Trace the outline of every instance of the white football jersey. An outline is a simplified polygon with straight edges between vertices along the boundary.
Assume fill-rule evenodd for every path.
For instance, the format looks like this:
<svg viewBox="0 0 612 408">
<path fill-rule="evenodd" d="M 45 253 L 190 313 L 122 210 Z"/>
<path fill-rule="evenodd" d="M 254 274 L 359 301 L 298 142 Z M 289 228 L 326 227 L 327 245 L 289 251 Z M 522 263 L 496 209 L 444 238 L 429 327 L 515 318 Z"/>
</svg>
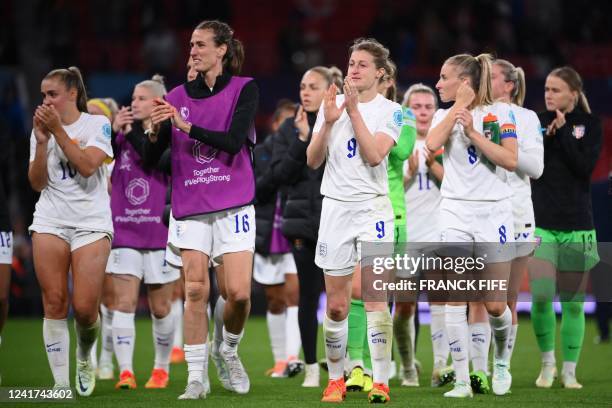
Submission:
<svg viewBox="0 0 612 408">
<path fill-rule="evenodd" d="M 511 197 L 513 192 L 508 183 L 506 172 L 498 169 L 484 157 L 483 153 L 473 145 L 465 133 L 462 125 L 455 123 L 445 147 L 443 162 L 444 162 L 445 173 L 441 188 L 441 194 L 443 198 L 474 201 L 496 201 Z M 511 120 L 509 104 L 496 102 L 491 105 L 476 107 L 472 112 L 473 126 L 476 131 L 483 135 L 483 119 L 489 114 L 495 115 L 500 129 L 500 138 L 503 133 L 507 136 L 516 135 L 515 126 Z M 448 113 L 449 109 L 440 109 L 433 115 L 432 128 L 441 122 Z"/>
<path fill-rule="evenodd" d="M 538 155 L 538 160 L 543 161 L 544 148 L 540 121 L 536 113 L 530 110 L 511 103 L 511 118 L 516 124 L 518 151 L 519 158 L 522 154 L 530 153 Z M 529 176 L 521 172 L 517 168 L 517 172 L 507 172 L 508 181 L 514 193 L 512 201 L 513 203 L 513 212 L 515 220 L 515 231 L 516 233 L 535 228 L 535 222 L 533 206 L 531 198 L 531 193 L 530 180 Z"/>
<path fill-rule="evenodd" d="M 65 154 L 56 142 L 52 134 L 47 146 L 47 160 L 48 182 L 46 187 L 42 191 L 35 208 L 34 223 L 58 225 L 109 232 L 113 232 L 109 195 L 107 191 L 107 182 L 108 172 L 106 164 L 102 164 L 93 175 L 87 178 L 80 175 L 71 163 L 67 161 Z M 109 157 L 113 157 L 111 142 L 111 129 L 109 120 L 104 115 L 92 115 L 82 112 L 80 118 L 71 125 L 63 126 L 70 139 L 82 149 L 92 146 L 100 149 Z M 30 163 L 34 160 L 37 142 L 33 130 L 30 142 Z"/>
<path fill-rule="evenodd" d="M 415 145 L 413 154 L 419 154 L 418 172 L 411 179 L 405 192 L 406 217 L 407 237 L 407 242 L 436 242 L 440 239 L 436 228 L 432 228 L 432 223 L 436 223 L 439 216 L 439 207 L 441 200 L 439 185 L 438 181 L 433 175 L 429 173 L 424 152 L 425 140 L 416 139 Z M 408 173 L 408 159 L 404 164 L 404 174 Z"/>
<path fill-rule="evenodd" d="M 329 139 L 326 155 L 326 165 L 321 187 L 321 195 L 343 201 L 362 201 L 388 194 L 387 156 L 378 166 L 371 167 L 360 154 L 359 147 L 349 116 L 345 110 L 340 117 L 333 125 Z M 378 93 L 374 99 L 366 103 L 359 103 L 358 108 L 365 124 L 372 136 L 379 132 L 387 135 L 397 143 L 403 121 L 402 107 L 397 103 L 388 100 Z M 324 109 L 321 105 L 314 128 L 313 133 L 319 132 L 324 122 Z M 344 95 L 338 95 L 335 100 L 339 107 L 344 101 Z"/>
</svg>

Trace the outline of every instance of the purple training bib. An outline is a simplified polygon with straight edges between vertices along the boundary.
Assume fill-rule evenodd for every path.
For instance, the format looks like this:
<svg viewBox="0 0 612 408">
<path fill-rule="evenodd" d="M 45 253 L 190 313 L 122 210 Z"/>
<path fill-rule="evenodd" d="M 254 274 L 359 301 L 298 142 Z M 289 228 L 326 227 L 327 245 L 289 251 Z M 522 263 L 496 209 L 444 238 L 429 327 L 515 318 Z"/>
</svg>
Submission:
<svg viewBox="0 0 612 408">
<path fill-rule="evenodd" d="M 199 214 L 211 213 L 248 204 L 253 201 L 255 193 L 255 183 L 251 157 L 251 150 L 247 144 L 243 145 L 238 153 L 234 155 L 222 151 L 190 138 L 189 135 L 174 127 L 172 127 L 172 210 L 174 218 L 179 219 Z M 211 97 L 202 99 L 193 99 L 187 95 L 184 85 L 175 88 L 166 96 L 166 100 L 177 109 L 184 120 L 199 127 L 213 131 L 228 132 L 241 90 L 252 78 L 234 76 L 223 90 Z M 255 131 L 253 125 L 249 132 L 249 140 L 255 142 Z"/>
<path fill-rule="evenodd" d="M 282 221 L 282 213 L 280 193 L 277 197 L 274 215 L 273 225 L 271 237 L 270 250 L 270 254 L 282 254 L 286 253 L 291 252 L 291 246 L 288 240 L 284 236 L 281 231 Z"/>
<path fill-rule="evenodd" d="M 161 219 L 165 208 L 165 199 L 168 182 L 168 176 L 157 170 L 143 170 L 141 158 L 123 133 L 118 133 L 116 140 L 118 150 L 115 154 L 116 160 L 111 179 L 112 186 L 111 207 L 115 234 L 112 245 L 113 248 L 124 247 L 138 249 L 165 249 L 169 231 Z"/>
</svg>

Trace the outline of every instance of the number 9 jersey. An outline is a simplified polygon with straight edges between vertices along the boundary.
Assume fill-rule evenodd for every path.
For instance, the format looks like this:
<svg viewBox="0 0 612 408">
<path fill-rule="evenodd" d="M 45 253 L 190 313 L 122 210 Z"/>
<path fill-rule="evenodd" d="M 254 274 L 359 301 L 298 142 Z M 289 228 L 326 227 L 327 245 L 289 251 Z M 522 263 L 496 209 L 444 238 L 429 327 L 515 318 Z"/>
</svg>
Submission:
<svg viewBox="0 0 612 408">
<path fill-rule="evenodd" d="M 345 110 L 330 130 L 325 169 L 321 187 L 323 199 L 315 262 L 327 275 L 342 276 L 351 274 L 355 265 L 362 260 L 362 243 L 394 243 L 394 212 L 388 194 L 387 156 L 378 166 L 370 167 L 361 156 L 355 134 L 348 114 Z M 367 103 L 358 103 L 358 109 L 372 137 L 377 133 L 383 133 L 397 142 L 403 122 L 403 113 L 400 105 L 379 95 Z M 323 106 L 321 107 L 313 132 L 319 132 L 324 120 Z M 390 251 L 379 255 L 390 256 L 393 250 L 392 246 L 381 246 L 379 251 Z M 339 94 L 335 99 L 338 106 L 344 102 L 344 96 Z"/>
<path fill-rule="evenodd" d="M 92 176 L 86 178 L 79 174 L 72 164 L 68 160 L 52 134 L 47 145 L 47 164 L 48 180 L 47 185 L 42 191 L 34 213 L 34 224 L 80 228 L 94 231 L 113 232 L 110 204 L 110 199 L 107 188 L 108 169 L 106 165 L 101 165 Z M 82 113 L 77 121 L 63 128 L 72 141 L 82 149 L 89 147 L 96 147 L 103 151 L 109 158 L 113 157 L 111 142 L 111 127 L 107 118 L 101 115 L 93 115 Z M 37 142 L 33 130 L 30 140 L 30 163 L 34 160 Z"/>
<path fill-rule="evenodd" d="M 361 156 L 358 143 L 348 114 L 345 109 L 340 117 L 333 125 L 330 131 L 324 175 L 321 186 L 321 195 L 341 201 L 363 201 L 388 194 L 387 156 L 377 167 L 370 167 Z M 368 130 L 373 136 L 377 133 L 384 133 L 390 137 L 397 143 L 403 122 L 403 113 L 400 105 L 385 98 L 378 93 L 374 99 L 366 103 L 358 103 L 358 109 Z M 324 110 L 322 105 L 320 109 L 312 133 L 319 133 L 324 121 Z M 339 107 L 344 101 L 344 95 L 337 95 L 336 103 Z"/>
</svg>

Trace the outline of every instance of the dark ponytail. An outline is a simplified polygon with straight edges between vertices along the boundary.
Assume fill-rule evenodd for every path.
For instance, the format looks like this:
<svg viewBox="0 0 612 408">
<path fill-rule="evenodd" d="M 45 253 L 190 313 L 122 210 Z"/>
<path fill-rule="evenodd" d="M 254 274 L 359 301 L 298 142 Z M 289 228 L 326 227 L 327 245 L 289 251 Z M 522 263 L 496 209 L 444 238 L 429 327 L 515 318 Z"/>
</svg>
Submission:
<svg viewBox="0 0 612 408">
<path fill-rule="evenodd" d="M 245 56 L 243 44 L 238 39 L 234 38 L 234 30 L 227 24 L 217 20 L 208 20 L 202 22 L 196 26 L 195 30 L 211 30 L 214 34 L 215 45 L 218 47 L 224 44 L 227 46 L 227 50 L 223 58 L 223 68 L 233 75 L 239 75 L 241 71 Z"/>
<path fill-rule="evenodd" d="M 229 71 L 234 75 L 240 74 L 245 57 L 244 48 L 242 43 L 240 40 L 233 38 L 232 41 L 232 47 L 230 47 L 231 55 L 228 59 L 229 60 L 228 67 Z"/>
<path fill-rule="evenodd" d="M 76 100 L 77 109 L 81 112 L 88 113 L 87 104 L 87 96 L 83 79 L 79 68 L 75 66 L 72 66 L 66 69 L 57 69 L 53 70 L 46 75 L 44 79 L 57 78 L 65 85 L 67 90 L 73 89 L 77 89 L 77 102 Z"/>
</svg>

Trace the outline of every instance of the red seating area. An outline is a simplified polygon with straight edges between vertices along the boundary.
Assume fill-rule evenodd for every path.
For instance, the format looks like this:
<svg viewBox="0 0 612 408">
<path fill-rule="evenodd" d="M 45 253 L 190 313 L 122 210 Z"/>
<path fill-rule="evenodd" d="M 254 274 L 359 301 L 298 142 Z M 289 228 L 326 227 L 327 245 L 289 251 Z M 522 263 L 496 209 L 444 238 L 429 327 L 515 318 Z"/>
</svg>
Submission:
<svg viewBox="0 0 612 408">
<path fill-rule="evenodd" d="M 612 45 L 581 45 L 579 46 L 575 46 L 571 53 L 570 60 L 573 67 L 585 78 L 592 77 L 597 77 L 608 76 L 612 71 Z"/>
</svg>

